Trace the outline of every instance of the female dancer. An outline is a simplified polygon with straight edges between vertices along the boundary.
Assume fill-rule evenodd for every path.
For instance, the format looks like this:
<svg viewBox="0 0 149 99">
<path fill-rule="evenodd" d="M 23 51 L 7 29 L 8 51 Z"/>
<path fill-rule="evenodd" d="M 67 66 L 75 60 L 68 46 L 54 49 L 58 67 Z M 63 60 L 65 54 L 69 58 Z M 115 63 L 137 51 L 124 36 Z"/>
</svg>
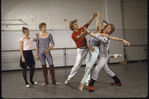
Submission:
<svg viewBox="0 0 149 99">
<path fill-rule="evenodd" d="M 99 40 L 95 39 L 97 38 L 91 37 L 89 44 L 89 48 L 91 49 L 91 57 L 89 63 L 87 64 L 87 68 L 85 69 L 85 73 L 81 81 L 79 88 L 79 90 L 82 90 L 85 83 L 85 80 L 89 73 L 92 67 L 97 59 L 97 58 L 99 54 L 99 42 L 100 44 Z M 98 34 L 101 36 L 106 36 L 107 38 L 107 35 L 101 34 L 99 33 L 103 33 L 103 30 L 107 27 L 108 23 L 105 21 L 102 22 L 99 28 L 98 26 L 99 18 L 99 14 L 101 13 L 97 12 L 98 14 L 96 20 L 96 32 L 94 33 L 95 35 Z M 111 37 L 110 35 L 109 39 L 120 41 L 122 41 L 127 45 L 128 44 L 129 46 L 129 42 L 126 41 L 122 39 L 120 39 L 116 37 Z M 116 57 L 114 58 L 119 57 L 122 55 L 120 54 L 113 54 L 115 55 L 110 55 L 107 57 Z"/>
<path fill-rule="evenodd" d="M 26 72 L 27 70 L 27 66 L 28 64 L 29 68 L 31 68 L 30 75 L 30 80 L 31 84 L 37 84 L 37 82 L 34 82 L 33 79 L 34 72 L 35 66 L 34 58 L 32 52 L 32 42 L 37 40 L 33 39 L 35 38 L 29 37 L 29 29 L 25 27 L 23 27 L 22 30 L 24 34 L 24 36 L 20 38 L 19 42 L 20 40 L 20 51 L 21 55 L 20 60 L 20 65 L 22 69 L 23 67 L 23 76 L 25 81 L 26 87 L 29 87 L 29 84 L 27 80 L 27 76 Z"/>
<path fill-rule="evenodd" d="M 42 86 L 49 85 L 48 79 L 47 76 L 47 72 L 45 58 L 47 59 L 49 66 L 50 72 L 52 79 L 52 84 L 56 85 L 60 85 L 59 84 L 55 79 L 55 72 L 53 63 L 53 59 L 51 54 L 50 51 L 54 46 L 54 41 L 52 35 L 52 34 L 46 32 L 46 23 L 42 22 L 44 23 L 40 23 L 39 26 L 39 28 L 41 32 L 41 34 L 40 32 L 38 36 L 37 34 L 36 41 L 37 39 L 36 46 L 36 56 L 38 61 L 40 58 L 41 65 L 42 63 L 42 68 L 45 81 L 42 85 Z M 49 44 L 51 41 L 51 45 L 49 48 Z"/>
</svg>

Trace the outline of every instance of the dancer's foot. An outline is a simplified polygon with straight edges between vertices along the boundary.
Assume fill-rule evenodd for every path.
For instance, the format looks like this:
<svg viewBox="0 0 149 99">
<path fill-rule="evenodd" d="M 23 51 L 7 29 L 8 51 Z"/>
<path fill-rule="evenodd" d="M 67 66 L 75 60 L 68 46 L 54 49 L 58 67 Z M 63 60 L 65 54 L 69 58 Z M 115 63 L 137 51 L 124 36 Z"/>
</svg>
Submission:
<svg viewBox="0 0 149 99">
<path fill-rule="evenodd" d="M 85 85 L 80 83 L 79 90 L 82 91 L 84 86 Z"/>
<path fill-rule="evenodd" d="M 65 84 L 68 84 L 70 80 L 67 79 L 65 82 Z"/>
<path fill-rule="evenodd" d="M 110 84 L 116 86 L 121 86 L 122 85 L 121 81 L 120 83 L 116 83 L 114 82 Z"/>
<path fill-rule="evenodd" d="M 123 55 L 121 54 L 114 54 L 113 58 L 114 56 L 114 58 L 121 57 Z"/>
<path fill-rule="evenodd" d="M 49 82 L 47 83 L 44 82 L 41 86 L 44 86 L 49 85 Z"/>
<path fill-rule="evenodd" d="M 88 90 L 89 92 L 93 92 L 94 90 L 92 86 L 88 86 Z"/>
<path fill-rule="evenodd" d="M 28 89 L 29 85 L 29 84 L 27 84 L 26 86 Z"/>
<path fill-rule="evenodd" d="M 59 85 L 61 84 L 57 82 L 53 85 Z"/>
<path fill-rule="evenodd" d="M 31 82 L 30 83 L 30 84 L 35 85 L 38 83 L 33 81 Z"/>
</svg>

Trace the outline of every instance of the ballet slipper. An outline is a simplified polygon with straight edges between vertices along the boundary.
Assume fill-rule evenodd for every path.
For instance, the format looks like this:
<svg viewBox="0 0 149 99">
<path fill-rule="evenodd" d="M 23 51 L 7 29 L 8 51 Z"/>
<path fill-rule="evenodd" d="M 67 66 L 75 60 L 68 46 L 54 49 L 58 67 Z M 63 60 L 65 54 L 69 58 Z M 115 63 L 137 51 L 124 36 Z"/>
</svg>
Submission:
<svg viewBox="0 0 149 99">
<path fill-rule="evenodd" d="M 80 83 L 79 90 L 82 91 L 84 86 L 85 85 Z"/>
</svg>

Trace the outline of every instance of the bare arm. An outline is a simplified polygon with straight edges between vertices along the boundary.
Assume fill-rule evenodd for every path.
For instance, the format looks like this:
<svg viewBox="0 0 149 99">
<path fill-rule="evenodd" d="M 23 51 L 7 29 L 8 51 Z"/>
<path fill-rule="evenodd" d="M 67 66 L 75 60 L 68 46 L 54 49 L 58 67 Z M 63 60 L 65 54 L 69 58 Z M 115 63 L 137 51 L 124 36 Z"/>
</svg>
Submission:
<svg viewBox="0 0 149 99">
<path fill-rule="evenodd" d="M 99 20 L 99 16 L 100 14 L 101 13 L 97 12 L 98 16 L 97 14 L 96 21 L 96 31 L 99 29 L 98 24 Z"/>
<path fill-rule="evenodd" d="M 93 14 L 92 18 L 86 23 L 90 25 L 93 20 L 97 15 L 98 14 L 93 12 Z"/>
<path fill-rule="evenodd" d="M 20 51 L 22 59 L 22 62 L 26 62 L 25 61 L 23 53 L 23 43 L 24 42 L 20 41 Z"/>
<path fill-rule="evenodd" d="M 114 37 L 104 34 L 99 34 L 100 36 L 104 36 L 112 40 L 119 41 L 123 41 L 125 45 L 130 46 L 130 43 L 129 42 L 125 40 L 120 38 Z"/>
<path fill-rule="evenodd" d="M 36 49 L 36 59 L 39 60 L 39 56 L 38 52 L 39 48 L 37 46 Z"/>
<path fill-rule="evenodd" d="M 51 44 L 51 46 L 47 49 L 51 50 L 55 45 L 56 44 Z"/>
</svg>

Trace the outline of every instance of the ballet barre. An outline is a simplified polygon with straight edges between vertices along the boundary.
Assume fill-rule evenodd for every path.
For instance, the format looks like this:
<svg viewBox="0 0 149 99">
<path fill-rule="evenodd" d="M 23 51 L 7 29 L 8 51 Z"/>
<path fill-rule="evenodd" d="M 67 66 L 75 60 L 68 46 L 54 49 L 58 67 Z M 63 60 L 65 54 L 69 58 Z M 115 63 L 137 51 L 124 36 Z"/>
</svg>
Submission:
<svg viewBox="0 0 149 99">
<path fill-rule="evenodd" d="M 50 50 L 63 50 L 63 53 L 64 57 L 63 55 L 64 61 L 64 66 L 67 66 L 66 55 L 66 50 L 76 49 L 78 48 L 53 48 Z M 1 50 L 1 52 L 16 52 L 21 50 Z M 32 49 L 32 51 L 36 51 L 36 49 Z"/>
</svg>

